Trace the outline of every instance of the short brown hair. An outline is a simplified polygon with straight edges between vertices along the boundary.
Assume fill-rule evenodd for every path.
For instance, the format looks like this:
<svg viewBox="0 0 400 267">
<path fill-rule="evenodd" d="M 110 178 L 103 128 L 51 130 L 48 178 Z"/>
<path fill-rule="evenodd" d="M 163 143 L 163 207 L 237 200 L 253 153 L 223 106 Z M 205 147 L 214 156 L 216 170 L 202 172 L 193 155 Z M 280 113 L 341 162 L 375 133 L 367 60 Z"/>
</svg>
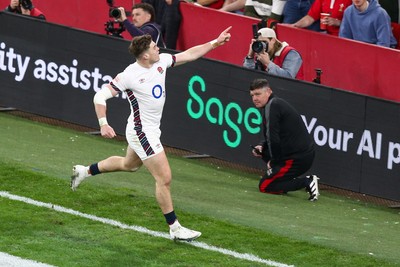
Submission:
<svg viewBox="0 0 400 267">
<path fill-rule="evenodd" d="M 128 49 L 129 53 L 132 54 L 137 60 L 142 54 L 142 53 L 148 49 L 149 49 L 152 39 L 150 35 L 148 34 L 144 34 L 146 35 L 137 36 L 133 38 L 130 45 Z"/>
<path fill-rule="evenodd" d="M 269 81 L 266 79 L 259 78 L 254 80 L 253 80 L 250 86 L 250 91 L 256 90 L 257 89 L 266 88 L 270 88 Z"/>
<path fill-rule="evenodd" d="M 135 4 L 132 8 L 132 12 L 135 9 L 143 9 L 144 12 L 149 13 L 151 17 L 150 18 L 150 22 L 154 22 L 155 20 L 155 12 L 154 8 L 151 4 L 145 3 L 137 3 L 139 4 Z"/>
</svg>

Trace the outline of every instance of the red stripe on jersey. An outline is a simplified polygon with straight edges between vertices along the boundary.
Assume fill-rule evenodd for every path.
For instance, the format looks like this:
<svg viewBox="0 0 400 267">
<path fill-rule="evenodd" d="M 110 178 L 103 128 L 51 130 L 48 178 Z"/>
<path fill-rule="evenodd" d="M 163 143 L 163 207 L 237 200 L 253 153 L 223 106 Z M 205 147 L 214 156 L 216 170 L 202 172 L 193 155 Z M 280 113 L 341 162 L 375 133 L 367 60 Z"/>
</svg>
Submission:
<svg viewBox="0 0 400 267">
<path fill-rule="evenodd" d="M 174 55 L 172 55 L 173 64 L 172 62 L 171 67 L 175 67 L 174 66 L 176 62 L 176 56 Z"/>
</svg>

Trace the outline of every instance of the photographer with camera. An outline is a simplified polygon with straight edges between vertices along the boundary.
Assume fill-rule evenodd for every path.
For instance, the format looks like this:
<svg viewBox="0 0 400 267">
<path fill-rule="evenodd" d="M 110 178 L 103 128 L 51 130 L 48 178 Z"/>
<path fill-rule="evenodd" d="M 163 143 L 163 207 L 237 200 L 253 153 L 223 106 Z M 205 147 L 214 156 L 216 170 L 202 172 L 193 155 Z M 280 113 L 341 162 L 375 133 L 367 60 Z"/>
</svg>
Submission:
<svg viewBox="0 0 400 267">
<path fill-rule="evenodd" d="M 149 4 L 145 3 L 138 3 L 133 6 L 132 11 L 132 23 L 128 21 L 125 11 L 123 7 L 119 7 L 115 9 L 111 10 L 111 14 L 117 21 L 122 22 L 125 29 L 129 32 L 132 37 L 139 36 L 147 34 L 151 35 L 152 39 L 157 45 L 157 46 L 165 48 L 166 47 L 161 32 L 161 28 L 155 21 L 155 12 L 153 6 Z"/>
<path fill-rule="evenodd" d="M 302 80 L 304 79 L 304 77 L 302 65 L 303 61 L 299 52 L 285 42 L 281 42 L 276 38 L 276 34 L 274 30 L 269 28 L 262 28 L 254 33 L 254 39 L 252 39 L 248 53 L 243 62 L 243 66 L 250 69 L 261 69 L 269 74 Z"/>
<path fill-rule="evenodd" d="M 33 4 L 31 0 L 11 0 L 9 6 L 4 10 L 13 13 L 25 15 L 44 20 L 46 20 L 45 16 L 44 15 L 40 10 L 33 6 Z"/>
</svg>

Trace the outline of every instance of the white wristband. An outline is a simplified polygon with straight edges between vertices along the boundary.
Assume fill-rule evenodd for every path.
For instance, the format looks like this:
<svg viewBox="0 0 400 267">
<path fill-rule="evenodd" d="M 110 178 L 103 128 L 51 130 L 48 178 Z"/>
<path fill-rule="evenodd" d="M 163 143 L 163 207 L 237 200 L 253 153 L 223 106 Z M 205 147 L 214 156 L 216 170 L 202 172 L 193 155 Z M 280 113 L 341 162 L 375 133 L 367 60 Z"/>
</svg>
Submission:
<svg viewBox="0 0 400 267">
<path fill-rule="evenodd" d="M 217 40 L 217 39 L 213 40 L 209 42 L 211 44 L 212 48 L 213 49 L 214 49 L 219 46 L 219 44 Z"/>
<path fill-rule="evenodd" d="M 106 117 L 101 117 L 103 118 L 99 118 L 98 120 L 100 127 L 105 126 L 103 125 L 108 125 L 108 123 Z"/>
</svg>

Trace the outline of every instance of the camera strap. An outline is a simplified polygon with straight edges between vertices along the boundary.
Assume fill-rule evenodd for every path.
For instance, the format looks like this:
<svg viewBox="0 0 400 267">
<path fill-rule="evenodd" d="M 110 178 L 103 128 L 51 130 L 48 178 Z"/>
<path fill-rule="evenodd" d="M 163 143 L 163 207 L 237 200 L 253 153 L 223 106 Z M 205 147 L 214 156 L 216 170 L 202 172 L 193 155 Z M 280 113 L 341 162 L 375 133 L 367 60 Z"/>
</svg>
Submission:
<svg viewBox="0 0 400 267">
<path fill-rule="evenodd" d="M 156 41 L 154 42 L 158 45 L 159 45 L 159 41 L 161 42 L 162 48 L 166 48 L 166 45 L 162 36 L 162 34 L 159 28 L 154 25 L 155 24 L 149 23 L 147 24 L 146 25 L 146 26 L 150 26 L 156 30 L 158 34 L 157 37 Z"/>
</svg>

